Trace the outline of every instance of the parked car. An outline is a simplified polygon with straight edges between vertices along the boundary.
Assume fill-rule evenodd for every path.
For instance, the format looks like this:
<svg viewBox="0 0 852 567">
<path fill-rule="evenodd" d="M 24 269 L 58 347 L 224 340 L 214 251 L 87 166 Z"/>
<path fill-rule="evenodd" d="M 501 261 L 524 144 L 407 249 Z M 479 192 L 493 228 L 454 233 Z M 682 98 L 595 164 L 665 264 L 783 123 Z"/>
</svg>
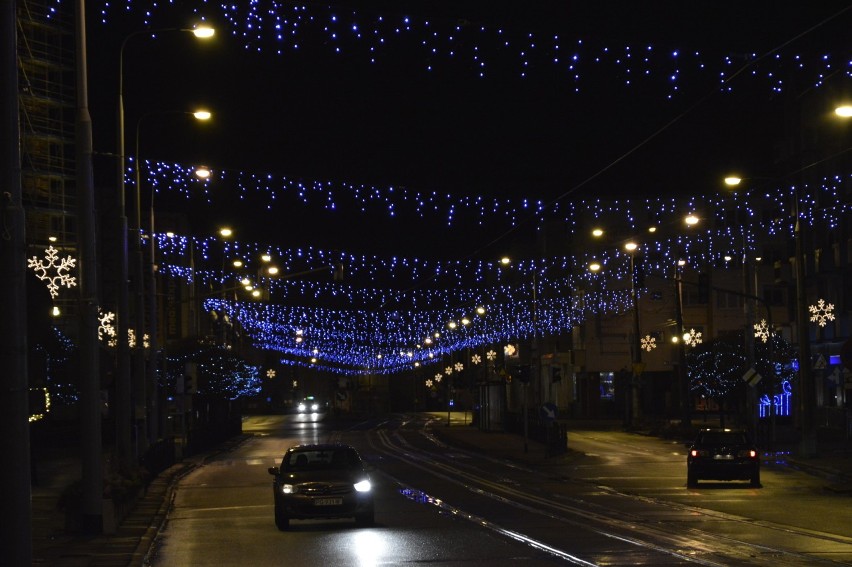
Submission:
<svg viewBox="0 0 852 567">
<path fill-rule="evenodd" d="M 687 487 L 696 487 L 699 480 L 747 480 L 755 487 L 760 487 L 760 462 L 759 453 L 746 431 L 729 429 L 701 429 L 696 439 L 689 448 L 687 459 Z"/>
<path fill-rule="evenodd" d="M 372 525 L 374 521 L 374 504 L 370 476 L 359 454 L 353 447 L 343 444 L 305 444 L 289 448 L 284 455 L 279 467 L 271 467 L 267 470 L 273 477 L 273 490 L 275 509 L 275 523 L 279 530 L 288 530 L 291 519 L 320 519 L 353 517 L 359 525 Z"/>
</svg>

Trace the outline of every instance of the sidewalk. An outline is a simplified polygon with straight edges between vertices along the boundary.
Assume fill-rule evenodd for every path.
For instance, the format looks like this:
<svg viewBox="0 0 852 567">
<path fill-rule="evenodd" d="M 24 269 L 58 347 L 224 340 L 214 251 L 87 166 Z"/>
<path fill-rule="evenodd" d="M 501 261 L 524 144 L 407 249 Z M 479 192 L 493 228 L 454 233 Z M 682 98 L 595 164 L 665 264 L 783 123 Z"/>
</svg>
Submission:
<svg viewBox="0 0 852 567">
<path fill-rule="evenodd" d="M 162 472 L 150 482 L 146 490 L 126 517 L 118 525 L 115 533 L 91 536 L 69 533 L 65 525 L 65 514 L 56 506 L 63 489 L 80 478 L 81 463 L 77 456 L 55 452 L 39 460 L 36 473 L 37 483 L 32 486 L 32 511 L 33 565 L 47 565 L 61 567 L 95 567 L 143 565 L 152 543 L 167 515 L 175 485 L 181 477 L 214 455 L 231 449 L 247 438 L 244 436 L 237 436 L 222 444 L 218 449 L 189 457 Z"/>
<path fill-rule="evenodd" d="M 85 536 L 66 533 L 64 514 L 57 509 L 57 501 L 63 489 L 80 477 L 80 462 L 70 451 L 58 452 L 38 461 L 37 483 L 32 490 L 33 565 L 46 565 L 63 567 L 144 565 L 146 555 L 168 512 L 174 488 L 181 477 L 216 454 L 230 450 L 248 437 L 241 435 L 224 442 L 217 450 L 192 456 L 166 470 L 151 481 L 146 492 L 112 535 Z M 568 465 L 583 458 L 583 454 L 571 449 L 571 428 L 622 430 L 619 423 L 608 421 L 564 421 L 568 428 L 568 447 L 564 453 L 553 456 L 544 444 L 517 434 L 498 431 L 482 431 L 470 423 L 470 414 L 452 412 L 447 427 L 447 412 L 434 412 L 441 421 L 430 429 L 438 439 L 449 445 L 486 454 L 493 457 L 510 460 L 531 468 L 545 468 Z M 826 480 L 825 489 L 852 496 L 852 452 L 847 442 L 831 446 L 820 446 L 820 457 L 809 459 L 797 458 L 791 448 L 783 448 L 771 456 L 764 456 L 764 462 L 771 460 L 774 466 L 790 466 Z"/>
</svg>

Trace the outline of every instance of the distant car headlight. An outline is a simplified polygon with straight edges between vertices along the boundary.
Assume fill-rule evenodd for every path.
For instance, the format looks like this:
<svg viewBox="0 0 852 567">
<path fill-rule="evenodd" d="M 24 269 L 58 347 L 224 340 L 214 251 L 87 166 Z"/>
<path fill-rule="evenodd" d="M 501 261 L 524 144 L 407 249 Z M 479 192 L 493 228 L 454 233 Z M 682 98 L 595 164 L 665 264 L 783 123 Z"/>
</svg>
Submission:
<svg viewBox="0 0 852 567">
<path fill-rule="evenodd" d="M 311 405 L 311 410 L 315 412 L 319 410 L 319 404 L 315 403 Z"/>
<path fill-rule="evenodd" d="M 292 494 L 297 492 L 296 486 L 291 484 L 282 484 L 280 487 L 282 493 L 287 494 Z"/>
<path fill-rule="evenodd" d="M 371 484 L 369 480 L 366 479 L 354 484 L 354 487 L 357 492 L 369 492 L 371 489 Z"/>
<path fill-rule="evenodd" d="M 306 410 L 306 407 L 304 403 L 300 403 L 298 406 L 298 411 L 303 412 Z"/>
</svg>

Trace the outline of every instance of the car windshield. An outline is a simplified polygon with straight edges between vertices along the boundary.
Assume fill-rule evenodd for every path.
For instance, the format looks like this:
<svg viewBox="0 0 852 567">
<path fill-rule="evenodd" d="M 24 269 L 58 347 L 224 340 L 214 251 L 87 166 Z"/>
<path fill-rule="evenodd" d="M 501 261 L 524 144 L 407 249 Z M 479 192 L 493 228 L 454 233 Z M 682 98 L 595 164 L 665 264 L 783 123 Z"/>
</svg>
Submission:
<svg viewBox="0 0 852 567">
<path fill-rule="evenodd" d="M 738 445 L 747 444 L 747 440 L 745 434 L 741 432 L 717 432 L 704 432 L 699 436 L 698 443 L 706 445 Z"/>
<path fill-rule="evenodd" d="M 291 471 L 318 470 L 324 469 L 329 470 L 342 470 L 358 468 L 362 465 L 360 459 L 354 450 L 347 448 L 340 449 L 306 450 L 298 450 L 288 453 L 284 460 L 283 469 Z"/>
</svg>

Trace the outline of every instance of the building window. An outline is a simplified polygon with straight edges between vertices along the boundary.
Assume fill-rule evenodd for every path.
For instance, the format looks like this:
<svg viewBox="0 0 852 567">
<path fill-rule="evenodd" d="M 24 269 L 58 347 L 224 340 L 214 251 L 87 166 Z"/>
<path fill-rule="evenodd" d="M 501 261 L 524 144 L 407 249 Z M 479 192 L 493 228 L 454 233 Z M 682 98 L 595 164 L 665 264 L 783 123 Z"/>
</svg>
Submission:
<svg viewBox="0 0 852 567">
<path fill-rule="evenodd" d="M 715 294 L 716 296 L 716 304 L 719 309 L 729 309 L 740 308 L 742 305 L 742 298 L 735 294 L 724 292 L 719 292 Z"/>
<path fill-rule="evenodd" d="M 691 286 L 684 286 L 682 289 L 682 298 L 684 306 L 697 306 L 706 305 L 706 302 L 702 302 L 697 287 L 689 285 Z"/>
<path fill-rule="evenodd" d="M 765 285 L 763 288 L 763 297 L 765 302 L 770 306 L 778 307 L 785 306 L 787 303 L 786 299 L 787 289 L 785 288 L 773 285 Z"/>
</svg>

